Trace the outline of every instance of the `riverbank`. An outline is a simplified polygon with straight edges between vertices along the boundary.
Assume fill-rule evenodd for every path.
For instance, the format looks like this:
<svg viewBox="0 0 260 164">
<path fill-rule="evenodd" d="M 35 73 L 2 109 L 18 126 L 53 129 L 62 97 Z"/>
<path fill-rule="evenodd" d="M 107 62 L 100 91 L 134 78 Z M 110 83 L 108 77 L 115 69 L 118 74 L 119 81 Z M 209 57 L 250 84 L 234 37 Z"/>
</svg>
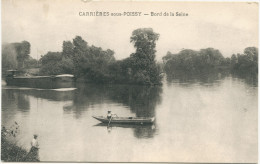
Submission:
<svg viewBox="0 0 260 164">
<path fill-rule="evenodd" d="M 38 156 L 35 155 L 35 153 L 28 152 L 26 149 L 20 146 L 18 146 L 14 141 L 14 143 L 9 140 L 11 138 L 15 138 L 17 134 L 17 131 L 12 130 L 6 130 L 4 126 L 1 131 L 1 160 L 5 162 L 39 162 L 39 160 Z M 15 129 L 17 130 L 19 128 Z"/>
<path fill-rule="evenodd" d="M 25 162 L 26 160 L 25 158 L 28 153 L 26 150 L 12 143 L 5 138 L 2 137 L 1 142 L 1 160 L 5 162 Z"/>
</svg>

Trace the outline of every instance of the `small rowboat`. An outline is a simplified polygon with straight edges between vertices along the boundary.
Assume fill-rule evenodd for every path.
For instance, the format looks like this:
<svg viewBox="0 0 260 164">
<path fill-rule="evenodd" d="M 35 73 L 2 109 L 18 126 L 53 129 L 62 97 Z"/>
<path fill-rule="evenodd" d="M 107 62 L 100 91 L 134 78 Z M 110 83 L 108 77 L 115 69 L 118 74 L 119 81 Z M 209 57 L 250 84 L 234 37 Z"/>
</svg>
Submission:
<svg viewBox="0 0 260 164">
<path fill-rule="evenodd" d="M 106 117 L 102 116 L 91 116 L 94 118 L 102 122 L 103 123 L 110 123 L 127 124 L 152 124 L 154 122 L 155 118 L 153 117 L 112 117 L 111 120 Z"/>
</svg>

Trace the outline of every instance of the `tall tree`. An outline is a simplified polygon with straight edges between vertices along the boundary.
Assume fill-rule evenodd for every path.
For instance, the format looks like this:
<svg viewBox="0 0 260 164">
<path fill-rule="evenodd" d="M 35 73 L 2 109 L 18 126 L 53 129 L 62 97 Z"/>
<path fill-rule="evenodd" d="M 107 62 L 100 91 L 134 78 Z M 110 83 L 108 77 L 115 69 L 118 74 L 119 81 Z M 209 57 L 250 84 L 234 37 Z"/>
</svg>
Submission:
<svg viewBox="0 0 260 164">
<path fill-rule="evenodd" d="M 159 34 L 154 32 L 152 28 L 141 28 L 133 31 L 130 40 L 134 45 L 135 49 L 136 47 L 136 52 L 130 55 L 131 66 L 131 70 L 129 70 L 130 78 L 134 83 L 145 84 L 158 84 L 162 81 L 159 75 L 160 73 L 159 67 L 156 65 L 155 58 L 156 48 L 155 50 L 156 44 L 156 42 L 159 38 Z"/>
<path fill-rule="evenodd" d="M 129 41 L 133 43 L 135 48 L 136 48 L 136 53 L 133 55 L 135 55 L 139 58 L 145 58 L 151 60 L 149 61 L 154 61 L 155 57 L 155 52 L 156 52 L 155 48 L 156 46 L 156 42 L 159 38 L 159 34 L 154 32 L 152 28 L 139 28 L 141 29 L 137 29 L 132 32 L 132 35 Z"/>
</svg>

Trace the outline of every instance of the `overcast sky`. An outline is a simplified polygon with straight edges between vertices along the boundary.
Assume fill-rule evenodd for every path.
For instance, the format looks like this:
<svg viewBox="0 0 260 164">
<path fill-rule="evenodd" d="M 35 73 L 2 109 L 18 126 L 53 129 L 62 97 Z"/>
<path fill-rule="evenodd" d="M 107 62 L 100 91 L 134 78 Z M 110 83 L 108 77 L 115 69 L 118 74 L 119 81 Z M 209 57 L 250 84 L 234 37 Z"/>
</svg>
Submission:
<svg viewBox="0 0 260 164">
<path fill-rule="evenodd" d="M 138 28 L 144 28 L 151 27 L 156 32 L 161 35 L 157 43 L 157 60 L 160 60 L 169 51 L 173 53 L 178 53 L 182 48 L 198 50 L 204 48 L 212 47 L 220 50 L 224 56 L 230 56 L 234 53 L 242 53 L 244 49 L 249 46 L 253 46 L 258 47 L 258 4 L 253 2 L 249 3 L 235 2 L 170 2 L 85 2 L 82 0 L 2 0 L 2 43 L 20 42 L 24 40 L 31 42 L 31 56 L 36 59 L 50 51 L 61 51 L 63 40 L 71 40 L 78 34 L 91 45 L 114 50 L 116 59 L 122 59 L 127 57 L 136 50 L 130 42 L 130 38 L 132 31 Z M 119 17 L 107 16 L 97 17 L 83 16 L 79 16 L 79 12 L 94 12 L 96 11 L 113 13 L 116 12 L 142 12 L 140 17 L 129 17 L 123 16 Z M 189 16 L 183 17 L 172 16 L 164 17 L 160 16 L 154 17 L 144 14 L 150 14 L 150 12 L 180 12 L 187 13 Z"/>
</svg>

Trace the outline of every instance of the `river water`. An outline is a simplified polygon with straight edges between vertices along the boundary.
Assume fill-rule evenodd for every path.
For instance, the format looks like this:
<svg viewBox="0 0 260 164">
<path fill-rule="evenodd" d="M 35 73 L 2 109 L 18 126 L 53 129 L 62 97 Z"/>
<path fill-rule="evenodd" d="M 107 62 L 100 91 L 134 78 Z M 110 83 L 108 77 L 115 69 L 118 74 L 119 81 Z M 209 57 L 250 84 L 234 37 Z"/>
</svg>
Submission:
<svg viewBox="0 0 260 164">
<path fill-rule="evenodd" d="M 257 162 L 258 151 L 257 147 L 258 93 L 258 87 L 253 83 L 249 83 L 244 80 L 228 76 L 211 80 L 164 80 L 162 87 L 154 87 L 127 85 L 109 85 L 77 84 L 75 88 L 51 90 L 12 87 L 2 84 L 2 125 L 9 127 L 16 121 L 20 127 L 16 140 L 17 144 L 29 150 L 33 134 L 37 134 L 40 146 L 39 156 L 41 161 L 53 161 L 76 162 L 80 161 L 93 162 L 189 162 Z M 130 125 L 118 125 L 104 126 L 91 116 L 96 115 L 106 115 L 108 109 L 119 116 L 155 116 L 156 120 L 155 124 L 150 126 Z"/>
</svg>

